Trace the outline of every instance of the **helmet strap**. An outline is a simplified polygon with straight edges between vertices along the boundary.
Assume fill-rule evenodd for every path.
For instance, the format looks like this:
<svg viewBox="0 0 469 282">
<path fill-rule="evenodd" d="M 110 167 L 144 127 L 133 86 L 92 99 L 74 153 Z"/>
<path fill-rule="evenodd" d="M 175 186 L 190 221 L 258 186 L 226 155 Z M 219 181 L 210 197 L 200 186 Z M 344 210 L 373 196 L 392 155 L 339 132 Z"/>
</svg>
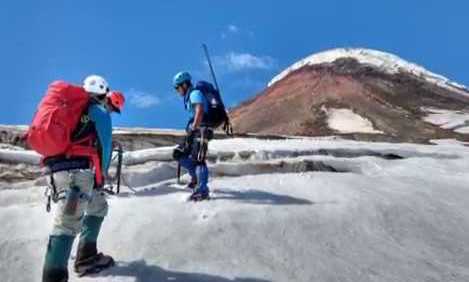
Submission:
<svg viewBox="0 0 469 282">
<path fill-rule="evenodd" d="M 183 86 L 186 85 L 185 90 L 185 91 L 184 95 L 186 96 L 187 95 L 192 91 L 193 87 L 191 83 L 192 82 L 187 82 L 187 81 L 183 83 Z"/>
</svg>

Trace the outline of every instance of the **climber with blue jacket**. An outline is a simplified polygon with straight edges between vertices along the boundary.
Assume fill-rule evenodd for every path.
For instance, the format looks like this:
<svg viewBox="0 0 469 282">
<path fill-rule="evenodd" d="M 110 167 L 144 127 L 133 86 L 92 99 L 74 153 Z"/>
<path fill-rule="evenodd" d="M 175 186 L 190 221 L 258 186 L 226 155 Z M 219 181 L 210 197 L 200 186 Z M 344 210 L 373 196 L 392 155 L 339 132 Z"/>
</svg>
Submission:
<svg viewBox="0 0 469 282">
<path fill-rule="evenodd" d="M 213 130 L 206 121 L 207 115 L 209 111 L 210 104 L 206 96 L 200 90 L 193 86 L 191 75 L 187 72 L 178 72 L 173 79 L 173 86 L 178 93 L 184 100 L 184 107 L 190 113 L 191 117 L 186 127 L 186 138 L 184 144 L 176 148 L 174 156 L 179 162 L 182 167 L 186 169 L 191 177 L 188 187 L 194 191 L 188 199 L 192 201 L 197 201 L 209 199 L 209 187 L 207 186 L 209 177 L 209 171 L 205 160 L 208 148 L 208 141 L 213 137 Z"/>
</svg>

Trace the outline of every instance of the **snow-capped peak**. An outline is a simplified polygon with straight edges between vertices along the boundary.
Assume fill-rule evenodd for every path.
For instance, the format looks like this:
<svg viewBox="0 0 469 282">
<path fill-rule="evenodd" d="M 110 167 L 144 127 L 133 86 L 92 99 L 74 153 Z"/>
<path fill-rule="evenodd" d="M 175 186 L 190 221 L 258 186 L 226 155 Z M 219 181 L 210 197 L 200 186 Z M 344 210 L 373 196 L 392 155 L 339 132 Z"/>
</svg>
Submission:
<svg viewBox="0 0 469 282">
<path fill-rule="evenodd" d="M 376 50 L 356 48 L 338 48 L 310 55 L 294 64 L 289 67 L 276 76 L 268 83 L 268 87 L 284 78 L 292 72 L 306 66 L 328 63 L 331 63 L 340 58 L 353 58 L 363 64 L 367 64 L 378 68 L 387 73 L 394 74 L 400 72 L 406 72 L 425 79 L 430 82 L 449 89 L 455 91 L 461 92 L 461 90 L 466 90 L 464 94 L 469 96 L 467 89 L 465 86 L 451 81 L 447 78 L 429 71 L 418 65 L 411 63 L 392 54 Z"/>
</svg>

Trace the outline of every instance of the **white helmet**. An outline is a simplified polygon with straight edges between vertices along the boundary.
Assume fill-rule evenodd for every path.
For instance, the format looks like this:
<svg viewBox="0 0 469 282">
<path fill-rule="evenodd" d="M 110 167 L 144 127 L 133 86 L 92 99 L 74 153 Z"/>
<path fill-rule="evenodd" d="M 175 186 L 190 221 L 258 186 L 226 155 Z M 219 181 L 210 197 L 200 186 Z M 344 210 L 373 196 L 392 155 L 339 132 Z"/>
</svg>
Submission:
<svg viewBox="0 0 469 282">
<path fill-rule="evenodd" d="M 106 94 L 109 90 L 109 86 L 107 82 L 103 77 L 96 75 L 88 75 L 83 82 L 83 87 L 85 91 L 89 93 L 101 95 Z"/>
</svg>

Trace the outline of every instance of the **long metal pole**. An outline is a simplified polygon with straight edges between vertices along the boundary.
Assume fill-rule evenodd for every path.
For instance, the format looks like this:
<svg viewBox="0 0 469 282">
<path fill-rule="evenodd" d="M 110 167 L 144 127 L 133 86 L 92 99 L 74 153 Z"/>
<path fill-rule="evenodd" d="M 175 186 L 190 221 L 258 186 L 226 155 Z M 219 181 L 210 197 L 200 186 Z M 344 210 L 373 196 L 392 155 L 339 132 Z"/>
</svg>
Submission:
<svg viewBox="0 0 469 282">
<path fill-rule="evenodd" d="M 208 50 L 208 48 L 206 44 L 202 44 L 202 47 L 204 50 L 205 55 L 209 66 L 214 83 L 217 90 L 218 91 L 220 92 L 220 89 L 216 79 L 215 73 L 213 67 Z"/>
<path fill-rule="evenodd" d="M 181 165 L 179 161 L 178 160 L 177 169 L 177 184 L 181 184 Z"/>
</svg>

